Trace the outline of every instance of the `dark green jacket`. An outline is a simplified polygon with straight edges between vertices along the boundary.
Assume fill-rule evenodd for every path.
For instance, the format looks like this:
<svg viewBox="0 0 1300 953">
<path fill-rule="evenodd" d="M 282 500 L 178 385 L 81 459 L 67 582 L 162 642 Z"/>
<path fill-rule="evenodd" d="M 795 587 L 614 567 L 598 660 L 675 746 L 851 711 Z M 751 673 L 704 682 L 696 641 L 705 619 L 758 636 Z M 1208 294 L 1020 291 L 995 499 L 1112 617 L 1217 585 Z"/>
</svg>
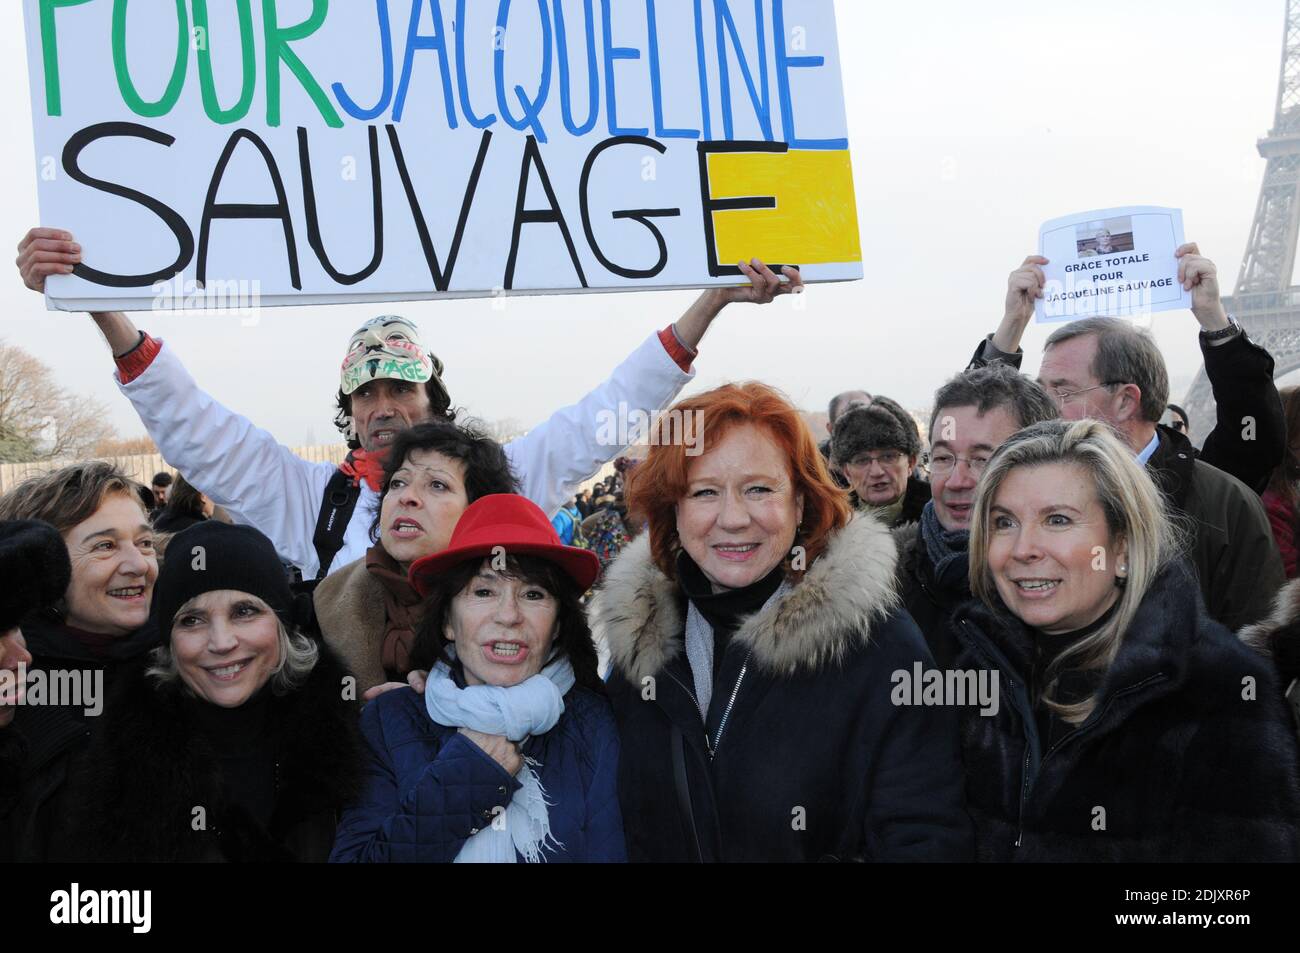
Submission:
<svg viewBox="0 0 1300 953">
<path fill-rule="evenodd" d="M 1234 631 L 1267 616 L 1273 599 L 1286 580 L 1266 512 L 1258 496 L 1242 482 L 1198 458 L 1194 447 L 1184 435 L 1163 426 L 1158 428 L 1159 444 L 1147 467 L 1173 509 L 1184 517 L 1184 528 L 1192 539 L 1187 555 L 1197 571 L 1202 594 L 1210 616 Z"/>
</svg>

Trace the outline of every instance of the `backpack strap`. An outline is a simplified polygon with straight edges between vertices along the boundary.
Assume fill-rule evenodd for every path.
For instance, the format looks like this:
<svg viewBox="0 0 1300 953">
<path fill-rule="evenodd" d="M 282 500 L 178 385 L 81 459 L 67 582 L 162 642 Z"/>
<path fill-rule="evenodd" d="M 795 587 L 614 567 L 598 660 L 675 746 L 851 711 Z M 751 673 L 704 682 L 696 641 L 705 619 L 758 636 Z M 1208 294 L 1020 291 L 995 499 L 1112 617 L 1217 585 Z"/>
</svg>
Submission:
<svg viewBox="0 0 1300 953">
<path fill-rule="evenodd" d="M 344 536 L 362 491 L 358 482 L 340 470 L 336 470 L 331 476 L 326 486 L 312 542 L 318 555 L 319 569 L 315 579 L 324 579 L 334 558 L 344 545 Z"/>
</svg>

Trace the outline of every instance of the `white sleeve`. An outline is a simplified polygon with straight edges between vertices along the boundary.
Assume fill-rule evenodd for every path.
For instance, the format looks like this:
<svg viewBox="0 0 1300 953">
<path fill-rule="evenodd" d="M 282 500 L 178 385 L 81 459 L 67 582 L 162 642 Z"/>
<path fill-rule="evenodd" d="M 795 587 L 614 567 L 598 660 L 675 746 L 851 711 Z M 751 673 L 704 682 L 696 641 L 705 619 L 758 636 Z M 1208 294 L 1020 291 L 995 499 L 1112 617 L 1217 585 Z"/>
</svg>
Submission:
<svg viewBox="0 0 1300 953">
<path fill-rule="evenodd" d="M 629 355 L 606 379 L 577 403 L 560 409 L 525 435 L 504 447 L 522 484 L 522 493 L 552 517 L 580 484 L 626 448 L 628 433 L 638 416 L 650 414 L 667 406 L 694 376 L 694 371 L 684 372 L 669 355 L 656 333 Z"/>
<path fill-rule="evenodd" d="M 128 384 L 118 386 L 132 404 L 166 462 L 180 471 L 184 478 L 229 512 L 235 521 L 253 526 L 270 538 L 281 558 L 300 567 L 305 579 L 314 577 L 318 562 L 312 540 L 325 487 L 335 467 L 327 463 L 314 464 L 300 458 L 246 418 L 227 409 L 199 388 L 170 347 L 163 346 L 146 370 Z"/>
</svg>

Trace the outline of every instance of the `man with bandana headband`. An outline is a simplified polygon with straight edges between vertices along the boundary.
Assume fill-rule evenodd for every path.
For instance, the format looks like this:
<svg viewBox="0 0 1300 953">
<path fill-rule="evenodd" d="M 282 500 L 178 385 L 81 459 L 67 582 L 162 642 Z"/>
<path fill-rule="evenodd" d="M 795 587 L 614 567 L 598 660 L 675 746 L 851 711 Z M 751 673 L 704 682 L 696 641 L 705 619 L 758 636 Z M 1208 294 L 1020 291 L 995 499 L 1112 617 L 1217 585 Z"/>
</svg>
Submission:
<svg viewBox="0 0 1300 953">
<path fill-rule="evenodd" d="M 91 314 L 113 352 L 120 389 L 132 403 L 163 457 L 237 521 L 255 526 L 273 541 L 282 560 L 299 568 L 304 579 L 318 578 L 361 557 L 371 545 L 369 530 L 377 500 L 384 452 L 402 429 L 426 420 L 452 420 L 451 400 L 442 381 L 443 363 L 423 346 L 414 323 L 391 314 L 370 320 L 353 335 L 341 365 L 337 423 L 353 449 L 342 466 L 305 462 L 249 420 L 230 411 L 200 389 L 173 350 L 135 326 L 123 312 Z M 770 303 L 776 296 L 803 290 L 798 271 L 784 268 L 785 281 L 756 259 L 740 266 L 749 286 L 706 290 L 676 323 L 651 336 L 579 402 L 556 411 L 550 418 L 504 447 L 527 497 L 553 515 L 594 472 L 626 448 L 600 442 L 598 422 L 608 413 L 647 414 L 668 406 L 693 375 L 692 362 L 704 333 L 723 308 L 731 302 Z M 21 242 L 17 264 L 26 286 L 42 293 L 46 276 L 67 273 L 81 254 L 71 234 L 57 229 L 35 228 Z"/>
</svg>

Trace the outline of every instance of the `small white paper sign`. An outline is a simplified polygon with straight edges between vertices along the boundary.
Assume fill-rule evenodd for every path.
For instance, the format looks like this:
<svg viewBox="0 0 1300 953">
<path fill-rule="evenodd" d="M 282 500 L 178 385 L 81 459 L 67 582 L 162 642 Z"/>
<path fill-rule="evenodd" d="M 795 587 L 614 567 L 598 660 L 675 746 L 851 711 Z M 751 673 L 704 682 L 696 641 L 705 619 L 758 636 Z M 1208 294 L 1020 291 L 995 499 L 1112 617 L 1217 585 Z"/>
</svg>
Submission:
<svg viewBox="0 0 1300 953">
<path fill-rule="evenodd" d="M 1048 221 L 1040 227 L 1039 253 L 1050 261 L 1043 268 L 1046 278 L 1043 296 L 1036 303 L 1037 322 L 1060 322 L 1095 316 L 1134 317 L 1165 310 L 1190 308 L 1190 294 L 1184 291 L 1177 278 L 1178 262 L 1174 253 L 1184 241 L 1182 210 L 1144 205 L 1084 212 Z"/>
</svg>

